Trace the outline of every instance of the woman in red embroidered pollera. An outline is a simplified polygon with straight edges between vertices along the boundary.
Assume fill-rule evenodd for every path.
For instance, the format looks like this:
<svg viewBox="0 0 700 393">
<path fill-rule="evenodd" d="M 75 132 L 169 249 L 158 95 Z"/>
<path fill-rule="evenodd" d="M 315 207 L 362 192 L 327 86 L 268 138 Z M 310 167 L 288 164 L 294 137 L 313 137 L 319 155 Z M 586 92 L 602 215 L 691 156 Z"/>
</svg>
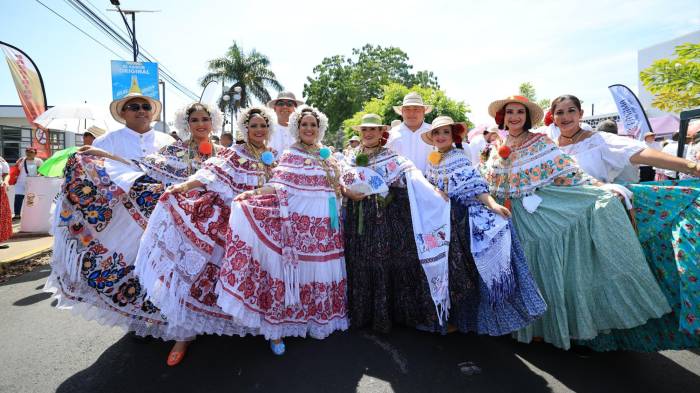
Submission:
<svg viewBox="0 0 700 393">
<path fill-rule="evenodd" d="M 290 116 L 289 133 L 298 141 L 282 154 L 269 182 L 262 188 L 240 194 L 232 206 L 229 226 L 230 230 L 217 288 L 218 303 L 224 311 L 249 328 L 256 328 L 270 341 L 273 352 L 280 356 L 285 350 L 282 338 L 289 336 L 310 336 L 321 340 L 335 331 L 347 329 L 346 304 L 346 278 L 343 237 L 339 217 L 339 211 L 342 195 L 357 197 L 352 191 L 345 190 L 339 183 L 340 170 L 329 149 L 320 144 L 328 125 L 327 117 L 315 108 L 302 106 Z"/>
</svg>

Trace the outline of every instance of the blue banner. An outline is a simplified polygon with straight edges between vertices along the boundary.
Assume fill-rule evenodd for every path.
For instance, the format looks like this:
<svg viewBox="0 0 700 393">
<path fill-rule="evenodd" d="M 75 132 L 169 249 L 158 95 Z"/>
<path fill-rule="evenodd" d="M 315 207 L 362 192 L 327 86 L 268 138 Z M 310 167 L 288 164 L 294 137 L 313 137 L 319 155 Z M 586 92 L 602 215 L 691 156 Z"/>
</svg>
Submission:
<svg viewBox="0 0 700 393">
<path fill-rule="evenodd" d="M 624 130 L 617 132 L 621 135 L 627 135 L 639 140 L 644 140 L 644 137 L 647 133 L 652 131 L 651 126 L 644 110 L 636 96 L 628 87 L 620 84 L 610 85 L 609 89 L 615 101 L 621 122 Z"/>
<path fill-rule="evenodd" d="M 116 60 L 111 60 L 111 66 L 112 82 L 113 100 L 121 98 L 131 92 L 138 92 L 146 96 L 159 100 L 159 88 L 158 84 L 159 78 L 157 63 L 149 62 L 135 62 Z"/>
</svg>

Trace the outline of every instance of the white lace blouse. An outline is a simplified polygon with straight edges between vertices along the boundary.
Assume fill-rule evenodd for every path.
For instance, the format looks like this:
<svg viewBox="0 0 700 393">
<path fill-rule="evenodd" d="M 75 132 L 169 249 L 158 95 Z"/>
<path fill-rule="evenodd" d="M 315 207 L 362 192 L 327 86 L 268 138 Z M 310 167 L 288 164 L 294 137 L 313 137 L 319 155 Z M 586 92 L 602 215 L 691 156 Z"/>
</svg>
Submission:
<svg viewBox="0 0 700 393">
<path fill-rule="evenodd" d="M 621 136 L 603 132 L 597 132 L 588 138 L 573 145 L 561 146 L 561 150 L 573 157 L 581 168 L 588 174 L 603 182 L 613 183 L 639 182 L 639 168 L 630 162 L 630 157 L 648 147 L 644 142 Z"/>
</svg>

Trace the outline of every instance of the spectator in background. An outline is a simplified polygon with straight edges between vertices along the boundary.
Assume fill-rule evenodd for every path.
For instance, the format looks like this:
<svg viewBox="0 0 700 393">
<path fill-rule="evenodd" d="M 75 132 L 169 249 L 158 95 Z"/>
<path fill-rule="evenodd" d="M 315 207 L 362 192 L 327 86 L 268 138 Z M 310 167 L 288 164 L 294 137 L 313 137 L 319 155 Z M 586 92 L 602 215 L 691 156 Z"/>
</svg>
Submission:
<svg viewBox="0 0 700 393">
<path fill-rule="evenodd" d="M 618 129 L 617 124 L 615 121 L 611 120 L 604 120 L 597 125 L 596 131 L 599 132 L 606 132 L 614 134 L 618 134 Z"/>
<path fill-rule="evenodd" d="M 285 149 L 295 143 L 294 137 L 289 132 L 289 118 L 298 106 L 304 104 L 304 101 L 296 99 L 294 93 L 288 91 L 284 91 L 279 93 L 277 98 L 267 102 L 267 106 L 275 111 L 277 122 L 268 147 L 270 147 L 277 152 L 278 156 L 282 154 Z"/>
<path fill-rule="evenodd" d="M 91 126 L 83 135 L 83 145 L 86 146 L 91 146 L 95 139 L 105 134 L 105 130 L 96 126 Z"/>
<path fill-rule="evenodd" d="M 679 132 L 675 132 L 672 137 L 670 142 L 665 145 L 662 149 L 662 152 L 675 156 L 677 156 Z M 656 179 L 654 179 L 658 181 L 665 180 L 677 180 L 677 172 L 660 168 L 656 168 Z M 684 149 L 683 157 L 687 151 L 687 145 Z"/>
<path fill-rule="evenodd" d="M 14 209 L 15 215 L 15 219 L 19 219 L 21 218 L 20 214 L 26 190 L 26 179 L 29 177 L 34 177 L 39 176 L 38 172 L 38 168 L 43 164 L 43 160 L 36 158 L 37 150 L 31 146 L 25 149 L 26 157 L 21 158 L 14 164 L 19 170 L 19 175 L 15 187 Z"/>
<path fill-rule="evenodd" d="M 234 141 L 233 136 L 233 134 L 229 132 L 223 132 L 220 138 L 220 144 L 225 147 L 227 148 L 232 146 Z"/>
<path fill-rule="evenodd" d="M 653 181 L 655 177 L 655 170 L 653 166 L 644 165 L 639 167 L 640 173 L 640 182 Z M 648 148 L 658 151 L 662 151 L 662 149 L 659 142 L 656 142 L 655 138 L 655 134 L 653 132 L 649 132 L 644 135 L 644 141 Z"/>
<path fill-rule="evenodd" d="M 214 135 L 213 134 L 210 138 L 212 143 L 217 145 L 220 144 L 220 140 L 218 136 Z"/>
</svg>

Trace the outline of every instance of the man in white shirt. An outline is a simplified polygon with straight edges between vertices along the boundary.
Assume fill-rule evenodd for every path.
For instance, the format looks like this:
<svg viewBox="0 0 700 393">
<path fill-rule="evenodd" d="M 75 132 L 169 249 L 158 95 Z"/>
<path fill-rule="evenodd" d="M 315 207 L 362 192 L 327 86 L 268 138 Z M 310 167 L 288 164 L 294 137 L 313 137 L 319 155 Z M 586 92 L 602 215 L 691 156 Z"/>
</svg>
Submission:
<svg viewBox="0 0 700 393">
<path fill-rule="evenodd" d="M 386 147 L 392 149 L 397 153 L 413 162 L 416 167 L 423 172 L 426 170 L 428 163 L 428 155 L 433 150 L 432 146 L 424 142 L 420 136 L 421 134 L 430 130 L 430 124 L 424 121 L 425 115 L 431 112 L 433 108 L 429 105 L 425 105 L 421 96 L 415 92 L 410 92 L 404 97 L 402 106 L 394 106 L 393 108 L 396 113 L 402 116 L 403 122 L 399 125 L 390 131 Z"/>
<path fill-rule="evenodd" d="M 106 134 L 94 140 L 93 146 L 116 156 L 129 160 L 142 158 L 147 155 L 159 151 L 162 147 L 172 144 L 175 140 L 165 133 L 156 131 L 151 128 L 151 122 L 158 118 L 161 108 L 161 103 L 153 98 L 135 92 L 127 94 L 124 98 L 113 101 L 110 105 L 110 111 L 115 120 L 126 125 L 126 127 Z"/>
<path fill-rule="evenodd" d="M 304 101 L 296 99 L 294 94 L 288 91 L 284 91 L 279 93 L 277 98 L 269 101 L 266 105 L 275 111 L 277 119 L 277 123 L 270 141 L 269 146 L 277 151 L 278 157 L 283 151 L 296 142 L 293 137 L 289 134 L 289 118 L 297 106 L 304 104 Z"/>
</svg>

